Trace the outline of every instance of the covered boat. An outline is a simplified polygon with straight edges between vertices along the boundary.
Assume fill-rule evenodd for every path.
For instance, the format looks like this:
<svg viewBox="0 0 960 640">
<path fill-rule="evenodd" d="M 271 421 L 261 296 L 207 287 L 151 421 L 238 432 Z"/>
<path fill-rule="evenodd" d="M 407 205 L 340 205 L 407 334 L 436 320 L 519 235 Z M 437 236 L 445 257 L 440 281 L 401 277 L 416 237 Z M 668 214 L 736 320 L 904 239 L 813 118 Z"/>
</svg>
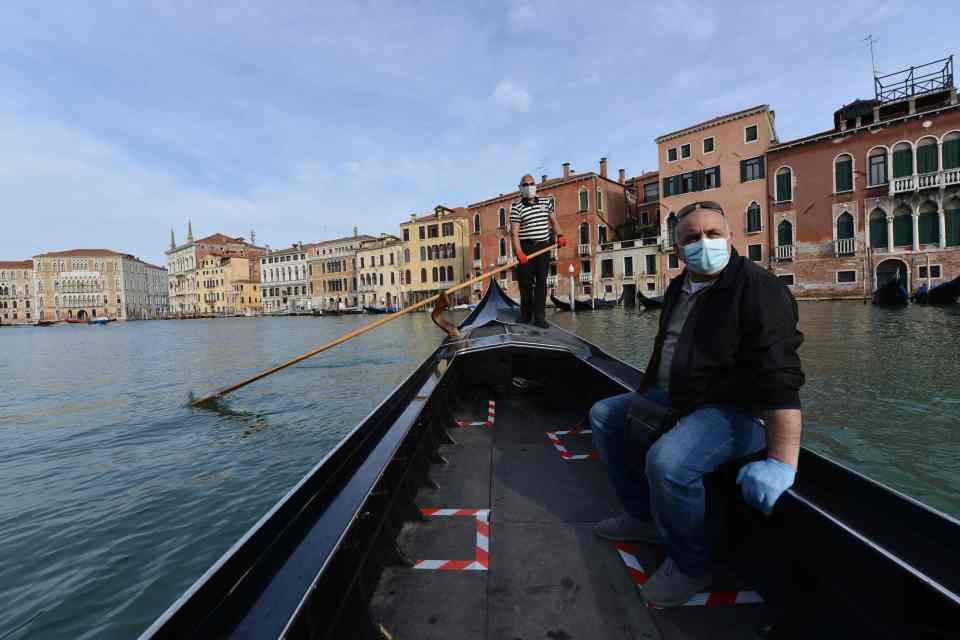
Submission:
<svg viewBox="0 0 960 640">
<path fill-rule="evenodd" d="M 662 309 L 664 305 L 664 296 L 658 296 L 648 297 L 644 295 L 639 291 L 637 291 L 637 299 L 642 304 L 645 309 Z"/>
<path fill-rule="evenodd" d="M 675 639 L 765 637 L 774 638 L 954 638 L 960 629 L 960 523 L 807 449 L 802 450 L 797 484 L 783 495 L 769 518 L 746 506 L 734 481 L 738 464 L 708 476 L 708 514 L 715 537 L 716 582 L 682 607 L 664 610 L 647 609 L 641 596 L 644 581 L 663 559 L 658 547 L 609 543 L 593 535 L 592 524 L 620 511 L 613 490 L 591 444 L 585 416 L 594 400 L 637 388 L 642 372 L 565 330 L 517 324 L 518 310 L 493 282 L 479 305 L 439 347 L 144 632 L 143 638 L 379 638 L 418 639 L 648 638 Z"/>
<path fill-rule="evenodd" d="M 373 314 L 386 314 L 395 313 L 399 310 L 395 307 L 391 306 L 384 307 L 368 306 L 364 306 L 363 308 L 365 312 Z"/>
<path fill-rule="evenodd" d="M 587 298 L 585 299 L 575 298 L 575 311 L 587 311 L 599 309 L 607 309 L 616 307 L 620 303 L 620 299 L 616 300 L 606 300 L 601 298 L 593 299 Z M 551 294 L 550 298 L 557 310 L 564 311 L 570 311 L 570 306 L 569 301 L 565 301 Z"/>
<path fill-rule="evenodd" d="M 958 277 L 950 281 L 928 289 L 926 284 L 921 285 L 914 295 L 913 300 L 920 304 L 925 304 L 942 306 L 955 304 L 960 296 L 960 275 Z"/>
<path fill-rule="evenodd" d="M 876 289 L 873 295 L 873 304 L 884 306 L 899 306 L 908 304 L 909 300 L 909 295 L 906 287 L 899 278 L 892 278 Z"/>
</svg>

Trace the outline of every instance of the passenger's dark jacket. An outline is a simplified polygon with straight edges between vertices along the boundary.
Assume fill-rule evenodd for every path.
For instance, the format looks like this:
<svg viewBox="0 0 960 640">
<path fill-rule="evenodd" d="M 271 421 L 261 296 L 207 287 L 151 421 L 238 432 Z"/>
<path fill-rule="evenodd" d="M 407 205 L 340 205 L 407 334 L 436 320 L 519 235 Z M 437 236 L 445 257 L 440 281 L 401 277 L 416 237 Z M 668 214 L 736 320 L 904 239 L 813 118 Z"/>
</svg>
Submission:
<svg viewBox="0 0 960 640">
<path fill-rule="evenodd" d="M 798 350 L 804 335 L 797 329 L 798 315 L 797 304 L 787 287 L 773 275 L 734 251 L 727 266 L 712 285 L 698 294 L 675 348 L 671 368 L 669 391 L 674 409 L 683 414 L 707 404 L 732 404 L 758 410 L 800 407 L 799 390 L 804 381 Z M 669 316 L 677 300 L 686 277 L 686 271 L 673 279 L 666 292 L 654 349 L 643 380 L 642 389 L 656 385 L 661 351 Z"/>
</svg>

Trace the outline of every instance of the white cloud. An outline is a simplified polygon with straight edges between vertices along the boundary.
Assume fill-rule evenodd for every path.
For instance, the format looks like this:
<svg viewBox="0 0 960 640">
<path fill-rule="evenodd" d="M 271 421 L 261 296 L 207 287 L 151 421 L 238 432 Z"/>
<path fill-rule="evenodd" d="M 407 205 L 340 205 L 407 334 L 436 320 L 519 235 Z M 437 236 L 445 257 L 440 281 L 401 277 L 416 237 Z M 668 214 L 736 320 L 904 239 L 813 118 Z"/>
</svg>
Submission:
<svg viewBox="0 0 960 640">
<path fill-rule="evenodd" d="M 524 31 L 534 26 L 536 22 L 536 11 L 532 5 L 528 3 L 522 3 L 515 6 L 509 11 L 508 22 L 510 29 L 517 32 Z"/>
<path fill-rule="evenodd" d="M 530 95 L 526 89 L 508 80 L 503 80 L 496 85 L 493 94 L 493 99 L 502 106 L 510 110 L 521 112 L 527 112 L 530 108 Z"/>
</svg>

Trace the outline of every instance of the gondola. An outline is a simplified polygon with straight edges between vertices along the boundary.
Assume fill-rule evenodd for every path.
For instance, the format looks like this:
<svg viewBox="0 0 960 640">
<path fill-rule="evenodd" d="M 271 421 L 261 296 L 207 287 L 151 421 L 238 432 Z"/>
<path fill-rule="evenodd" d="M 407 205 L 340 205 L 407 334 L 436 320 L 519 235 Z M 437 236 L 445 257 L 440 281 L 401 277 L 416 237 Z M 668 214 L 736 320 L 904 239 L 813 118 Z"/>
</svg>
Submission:
<svg viewBox="0 0 960 640">
<path fill-rule="evenodd" d="M 873 304 L 883 306 L 901 306 L 909 303 L 909 294 L 904 284 L 902 284 L 899 278 L 893 278 L 883 285 L 877 288 L 873 295 Z"/>
<path fill-rule="evenodd" d="M 920 304 L 943 306 L 955 304 L 960 296 L 960 275 L 958 277 L 948 282 L 940 284 L 928 290 L 926 284 L 921 285 L 913 297 L 914 301 Z"/>
<path fill-rule="evenodd" d="M 620 300 L 607 300 L 599 298 L 593 300 L 587 299 L 575 299 L 575 311 L 587 311 L 612 308 L 616 307 L 620 302 Z M 553 303 L 555 308 L 560 311 L 570 311 L 570 304 L 559 298 L 551 294 L 550 298 Z"/>
<path fill-rule="evenodd" d="M 771 638 L 953 638 L 960 628 L 960 522 L 807 449 L 802 449 L 796 485 L 784 494 L 769 517 L 747 508 L 734 481 L 739 461 L 707 477 L 709 526 L 715 532 L 715 583 L 684 606 L 663 611 L 645 607 L 638 589 L 663 556 L 655 547 L 607 543 L 591 534 L 592 524 L 620 510 L 607 476 L 581 429 L 593 401 L 636 388 L 642 372 L 564 329 L 517 324 L 518 310 L 493 281 L 478 307 L 459 324 L 459 336 L 448 338 L 147 629 L 140 638 L 405 638 L 666 638 L 766 637 Z"/>
<path fill-rule="evenodd" d="M 638 300 L 644 308 L 649 310 L 656 309 L 662 309 L 664 304 L 663 300 L 664 300 L 663 296 L 647 297 L 639 291 L 635 292 Z"/>
<path fill-rule="evenodd" d="M 365 312 L 373 314 L 388 314 L 397 312 L 396 308 L 391 306 L 385 307 L 364 306 L 363 308 Z"/>
</svg>

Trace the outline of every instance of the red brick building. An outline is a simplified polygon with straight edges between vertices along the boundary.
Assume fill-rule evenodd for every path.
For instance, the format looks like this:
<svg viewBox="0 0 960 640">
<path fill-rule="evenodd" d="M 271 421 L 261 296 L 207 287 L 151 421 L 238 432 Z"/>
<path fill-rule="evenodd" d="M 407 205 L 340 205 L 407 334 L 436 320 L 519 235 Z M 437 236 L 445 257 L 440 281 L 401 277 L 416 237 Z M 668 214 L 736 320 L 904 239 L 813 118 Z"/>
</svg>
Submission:
<svg viewBox="0 0 960 640">
<path fill-rule="evenodd" d="M 876 99 L 854 101 L 835 112 L 833 129 L 771 146 L 767 153 L 768 173 L 770 267 L 791 286 L 796 298 L 868 298 L 877 287 L 899 274 L 913 293 L 922 282 L 934 286 L 960 275 L 960 106 L 952 79 L 952 59 L 913 69 L 913 76 L 878 78 Z"/>
<path fill-rule="evenodd" d="M 626 221 L 628 207 L 624 170 L 620 171 L 618 180 L 610 179 L 607 174 L 607 158 L 601 158 L 598 172 L 575 173 L 568 163 L 563 163 L 563 177 L 553 178 L 543 175 L 537 185 L 538 196 L 553 197 L 559 224 L 567 237 L 568 243 L 550 263 L 549 289 L 564 295 L 569 294 L 568 275 L 572 264 L 579 293 L 593 295 L 599 275 L 595 258 L 600 244 L 615 240 L 615 229 Z M 471 265 L 474 275 L 506 263 L 512 259 L 513 252 L 510 239 L 509 216 L 512 203 L 520 197 L 520 193 L 516 190 L 467 206 L 470 228 Z M 520 298 L 514 272 L 501 274 L 500 284 L 514 297 Z M 474 286 L 474 299 L 479 296 L 481 287 Z"/>
</svg>

